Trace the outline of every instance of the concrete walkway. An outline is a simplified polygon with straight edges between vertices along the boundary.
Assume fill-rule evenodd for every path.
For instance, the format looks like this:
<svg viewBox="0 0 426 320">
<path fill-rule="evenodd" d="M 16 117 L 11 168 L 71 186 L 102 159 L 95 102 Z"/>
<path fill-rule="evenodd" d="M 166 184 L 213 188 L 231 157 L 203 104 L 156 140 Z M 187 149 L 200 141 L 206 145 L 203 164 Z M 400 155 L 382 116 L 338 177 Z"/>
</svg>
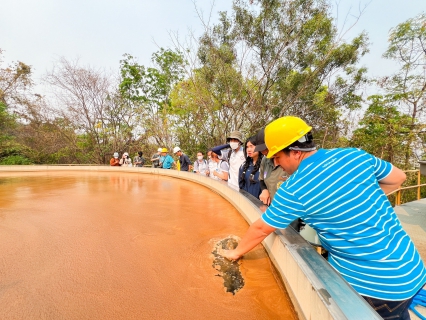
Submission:
<svg viewBox="0 0 426 320">
<path fill-rule="evenodd" d="M 426 263 L 426 199 L 422 199 L 420 200 L 411 202 L 395 207 L 395 211 L 397 214 L 404 228 L 411 238 L 419 252 L 424 262 Z M 426 316 L 426 308 L 418 307 L 417 309 L 422 315 Z M 411 318 L 413 320 L 419 319 L 417 316 L 410 312 Z"/>
<path fill-rule="evenodd" d="M 415 244 L 422 257 L 423 261 L 426 262 L 426 198 L 420 200 L 407 203 L 400 206 L 395 207 L 395 211 L 400 219 L 401 223 L 406 231 L 410 236 L 412 240 Z"/>
</svg>

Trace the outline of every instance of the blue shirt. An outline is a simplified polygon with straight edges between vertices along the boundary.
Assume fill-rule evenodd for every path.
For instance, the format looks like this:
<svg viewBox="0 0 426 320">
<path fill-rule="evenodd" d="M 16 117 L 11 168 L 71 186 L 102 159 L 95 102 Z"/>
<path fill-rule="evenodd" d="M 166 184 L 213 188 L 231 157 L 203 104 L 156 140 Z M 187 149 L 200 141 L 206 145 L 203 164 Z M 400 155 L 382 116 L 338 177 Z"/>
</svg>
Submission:
<svg viewBox="0 0 426 320">
<path fill-rule="evenodd" d="M 246 191 L 258 199 L 261 192 L 259 178 L 259 170 L 257 170 L 255 174 L 250 178 L 254 169 L 253 162 L 252 158 L 248 158 L 245 160 L 250 162 L 250 163 L 245 173 L 243 173 L 243 168 L 244 170 L 245 163 L 242 164 L 239 170 L 239 188 L 244 190 Z"/>
<path fill-rule="evenodd" d="M 359 294 L 383 300 L 404 300 L 410 298 L 422 287 L 426 280 L 426 270 L 419 254 L 411 240 L 402 227 L 390 203 L 377 182 L 389 175 L 392 170 L 392 165 L 361 150 L 348 148 L 327 150 L 321 149 L 301 162 L 299 167 L 279 189 L 271 205 L 262 216 L 264 222 L 276 228 L 285 228 L 294 220 L 300 217 L 308 224 L 317 231 L 320 240 L 325 249 L 329 251 L 329 262 Z"/>
<path fill-rule="evenodd" d="M 165 155 L 167 156 L 162 157 L 162 159 L 160 159 L 160 162 L 162 162 L 162 168 L 166 169 L 170 169 L 174 161 L 172 157 L 169 155 Z"/>
</svg>

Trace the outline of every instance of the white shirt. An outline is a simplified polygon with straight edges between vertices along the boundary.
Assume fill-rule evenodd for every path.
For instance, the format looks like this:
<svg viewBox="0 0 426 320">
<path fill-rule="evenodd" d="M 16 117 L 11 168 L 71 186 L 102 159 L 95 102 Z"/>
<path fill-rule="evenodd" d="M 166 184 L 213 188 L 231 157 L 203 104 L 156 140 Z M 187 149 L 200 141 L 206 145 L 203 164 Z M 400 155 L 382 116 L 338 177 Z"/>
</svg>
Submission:
<svg viewBox="0 0 426 320">
<path fill-rule="evenodd" d="M 210 175 L 208 175 L 212 178 L 215 178 L 214 174 L 213 173 L 213 172 L 216 168 L 217 167 L 216 162 L 211 159 L 208 160 L 208 164 Z"/>
<path fill-rule="evenodd" d="M 127 157 L 126 159 L 121 158 L 119 162 L 120 163 L 122 167 L 132 167 L 132 162 L 131 158 Z"/>
<path fill-rule="evenodd" d="M 208 171 L 209 167 L 207 161 L 204 159 L 200 160 L 196 159 L 198 160 L 194 162 L 194 172 L 198 172 L 202 175 L 206 175 L 206 171 Z"/>
<path fill-rule="evenodd" d="M 243 150 L 243 149 L 242 145 L 236 153 L 234 150 L 231 153 L 229 161 L 229 169 L 228 186 L 236 190 L 239 190 L 239 169 L 241 165 L 245 162 L 245 158 Z"/>
</svg>

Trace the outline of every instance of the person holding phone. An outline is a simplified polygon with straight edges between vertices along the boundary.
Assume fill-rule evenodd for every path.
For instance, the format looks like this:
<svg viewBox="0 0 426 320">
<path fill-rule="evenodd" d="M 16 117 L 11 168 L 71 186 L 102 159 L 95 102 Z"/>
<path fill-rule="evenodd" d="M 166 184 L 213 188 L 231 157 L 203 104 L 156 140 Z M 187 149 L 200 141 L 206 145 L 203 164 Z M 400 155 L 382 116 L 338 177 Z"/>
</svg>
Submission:
<svg viewBox="0 0 426 320">
<path fill-rule="evenodd" d="M 119 162 L 122 167 L 132 167 L 132 161 L 127 152 L 124 152 L 121 159 L 120 158 L 120 162 Z"/>
</svg>

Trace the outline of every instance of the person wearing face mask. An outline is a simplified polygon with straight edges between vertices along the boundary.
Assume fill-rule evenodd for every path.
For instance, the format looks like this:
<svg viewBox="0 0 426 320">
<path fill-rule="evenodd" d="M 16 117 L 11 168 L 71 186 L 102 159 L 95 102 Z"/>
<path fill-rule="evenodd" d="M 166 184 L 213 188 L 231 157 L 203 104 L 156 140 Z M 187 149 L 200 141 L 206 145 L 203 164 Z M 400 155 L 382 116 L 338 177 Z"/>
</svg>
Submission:
<svg viewBox="0 0 426 320">
<path fill-rule="evenodd" d="M 227 162 L 223 160 L 221 160 L 218 154 L 213 151 L 211 154 L 212 160 L 215 165 L 212 178 L 216 180 L 224 181 L 225 183 L 228 179 L 229 175 L 229 166 Z"/>
<path fill-rule="evenodd" d="M 209 168 L 208 163 L 203 157 L 203 156 L 202 152 L 198 152 L 197 155 L 197 159 L 194 164 L 194 173 L 206 176 L 208 176 L 209 172 Z"/>
<path fill-rule="evenodd" d="M 227 138 L 227 142 L 228 142 L 232 150 L 229 157 L 229 171 L 228 186 L 236 190 L 239 190 L 239 169 L 245 161 L 245 157 L 242 145 L 243 141 L 243 136 L 241 132 L 237 131 L 233 131 Z"/>
<path fill-rule="evenodd" d="M 143 152 L 141 151 L 139 151 L 137 155 L 134 157 L 134 161 L 133 162 L 135 167 L 143 167 L 144 163 L 145 163 L 145 159 L 143 157 Z"/>
</svg>

